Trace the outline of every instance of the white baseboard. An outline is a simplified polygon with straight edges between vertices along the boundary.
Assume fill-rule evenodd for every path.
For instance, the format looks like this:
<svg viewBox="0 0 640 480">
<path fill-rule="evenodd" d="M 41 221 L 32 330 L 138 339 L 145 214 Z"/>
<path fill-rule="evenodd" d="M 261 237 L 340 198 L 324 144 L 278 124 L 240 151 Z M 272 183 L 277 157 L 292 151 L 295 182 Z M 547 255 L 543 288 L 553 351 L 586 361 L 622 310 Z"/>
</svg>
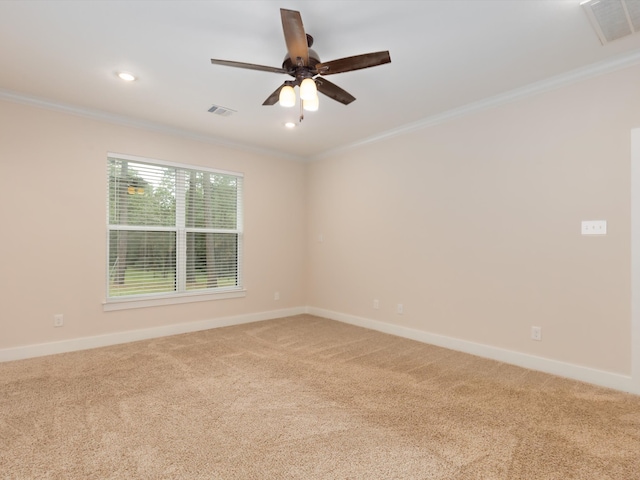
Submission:
<svg viewBox="0 0 640 480">
<path fill-rule="evenodd" d="M 472 342 L 369 319 L 313 307 L 295 307 L 292 308 L 225 317 L 195 322 L 183 323 L 67 340 L 47 343 L 0 349 L 0 362 L 30 358 L 107 346 L 204 330 L 267 320 L 306 313 L 409 339 L 487 358 L 530 369 L 631 393 L 640 394 L 640 380 L 633 377 L 553 360 L 482 344 Z"/>
<path fill-rule="evenodd" d="M 483 357 L 526 368 L 609 388 L 631 393 L 640 394 L 640 380 L 633 377 L 544 358 L 491 346 L 422 331 L 369 319 L 313 307 L 307 307 L 307 313 L 318 316 L 413 340 Z"/>
<path fill-rule="evenodd" d="M 47 343 L 0 349 L 0 362 L 16 360 L 108 346 L 149 339 L 241 324 L 256 322 L 306 313 L 306 307 L 293 308 L 277 310 L 219 318 L 195 322 L 176 324 L 114 333 Z"/>
</svg>

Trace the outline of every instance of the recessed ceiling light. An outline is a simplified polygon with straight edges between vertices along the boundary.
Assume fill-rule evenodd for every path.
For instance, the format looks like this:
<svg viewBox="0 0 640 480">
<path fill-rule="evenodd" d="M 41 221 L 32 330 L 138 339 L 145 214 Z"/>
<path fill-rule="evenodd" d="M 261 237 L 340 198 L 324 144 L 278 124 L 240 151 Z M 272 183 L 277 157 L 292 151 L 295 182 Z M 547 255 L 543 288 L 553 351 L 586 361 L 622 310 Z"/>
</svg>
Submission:
<svg viewBox="0 0 640 480">
<path fill-rule="evenodd" d="M 136 80 L 136 77 L 132 74 L 128 72 L 119 72 L 118 75 L 119 78 L 125 81 L 130 82 Z"/>
<path fill-rule="evenodd" d="M 283 125 L 287 128 L 290 129 L 291 129 L 295 128 L 296 124 L 293 122 L 288 122 Z"/>
</svg>

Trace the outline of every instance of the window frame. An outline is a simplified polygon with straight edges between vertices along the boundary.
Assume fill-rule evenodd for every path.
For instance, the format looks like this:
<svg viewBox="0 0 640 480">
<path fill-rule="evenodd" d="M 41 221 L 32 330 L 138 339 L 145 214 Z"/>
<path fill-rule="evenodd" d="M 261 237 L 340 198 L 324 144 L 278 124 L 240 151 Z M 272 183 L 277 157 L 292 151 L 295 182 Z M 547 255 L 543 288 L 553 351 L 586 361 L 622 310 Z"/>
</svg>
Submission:
<svg viewBox="0 0 640 480">
<path fill-rule="evenodd" d="M 177 198 L 185 192 L 180 192 L 179 177 L 187 171 L 195 171 L 236 177 L 239 186 L 236 199 L 236 229 L 210 229 L 218 232 L 203 232 L 203 228 L 191 228 L 181 224 L 180 217 L 184 218 L 185 211 L 181 214 L 176 210 L 176 221 L 174 226 L 111 225 L 109 215 L 109 173 L 107 173 L 106 232 L 106 261 L 105 300 L 103 304 L 103 310 L 108 311 L 155 306 L 176 304 L 244 297 L 246 293 L 243 281 L 243 219 L 243 199 L 244 175 L 239 172 L 210 168 L 201 166 L 117 153 L 108 152 L 106 157 L 107 163 L 107 170 L 110 160 L 120 160 L 176 169 L 176 203 L 184 208 L 184 203 Z M 175 232 L 177 245 L 181 242 L 186 243 L 186 233 L 228 233 L 237 235 L 236 268 L 236 285 L 230 286 L 190 290 L 115 296 L 109 297 L 109 288 L 111 277 L 109 265 L 110 247 L 110 233 L 118 230 L 141 231 L 166 231 Z M 179 276 L 184 277 L 186 266 L 186 251 L 182 252 L 176 247 L 176 284 L 180 283 Z M 179 236 L 183 237 L 180 241 Z"/>
</svg>

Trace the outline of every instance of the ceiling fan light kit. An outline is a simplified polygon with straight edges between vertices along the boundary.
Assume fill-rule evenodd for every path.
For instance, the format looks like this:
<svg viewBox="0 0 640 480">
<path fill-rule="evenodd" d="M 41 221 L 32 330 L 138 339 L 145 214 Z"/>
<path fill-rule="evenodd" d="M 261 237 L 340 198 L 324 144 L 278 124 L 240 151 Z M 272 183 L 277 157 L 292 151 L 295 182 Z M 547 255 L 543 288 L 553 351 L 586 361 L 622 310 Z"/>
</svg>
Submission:
<svg viewBox="0 0 640 480">
<path fill-rule="evenodd" d="M 281 106 L 286 107 L 291 107 L 295 106 L 296 102 L 296 95 L 293 86 L 288 85 L 284 85 L 281 89 L 279 95 L 279 102 Z"/>
<path fill-rule="evenodd" d="M 300 98 L 303 100 L 311 100 L 317 96 L 317 87 L 314 80 L 309 77 L 304 79 L 303 79 L 300 85 Z"/>
<path fill-rule="evenodd" d="M 302 110 L 311 111 L 317 111 L 319 106 L 318 92 L 323 94 L 340 103 L 347 105 L 354 101 L 355 97 L 336 85 L 323 78 L 328 75 L 372 67 L 391 62 L 389 51 L 383 51 L 347 57 L 327 62 L 321 62 L 316 52 L 310 48 L 313 43 L 313 37 L 305 33 L 300 12 L 280 8 L 284 36 L 287 49 L 287 53 L 281 68 L 217 59 L 211 59 L 212 64 L 285 74 L 292 76 L 295 80 L 287 80 L 264 101 L 262 105 L 269 106 L 278 103 L 285 107 L 295 107 L 296 99 L 294 87 L 299 86 L 299 93 L 301 101 L 301 109 L 300 122 L 303 118 Z"/>
<path fill-rule="evenodd" d="M 306 111 L 314 112 L 318 110 L 319 108 L 319 99 L 317 95 L 316 95 L 310 99 L 303 99 L 302 101 L 303 105 L 303 109 Z"/>
</svg>

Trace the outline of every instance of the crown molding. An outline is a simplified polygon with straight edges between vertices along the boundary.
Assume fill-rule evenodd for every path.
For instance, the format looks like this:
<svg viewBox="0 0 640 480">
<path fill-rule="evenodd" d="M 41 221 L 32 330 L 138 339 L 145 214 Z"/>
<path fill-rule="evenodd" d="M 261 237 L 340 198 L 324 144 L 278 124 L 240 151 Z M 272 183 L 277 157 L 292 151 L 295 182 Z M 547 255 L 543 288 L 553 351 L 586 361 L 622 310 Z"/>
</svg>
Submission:
<svg viewBox="0 0 640 480">
<path fill-rule="evenodd" d="M 640 50 L 630 54 L 625 54 L 606 61 L 600 62 L 559 75 L 519 88 L 447 111 L 418 120 L 347 145 L 326 151 L 309 158 L 309 160 L 317 160 L 352 150 L 356 148 L 440 124 L 458 118 L 529 97 L 570 85 L 601 75 L 610 73 L 640 64 Z"/>
<path fill-rule="evenodd" d="M 458 118 L 580 82 L 601 75 L 610 73 L 640 64 L 640 50 L 629 54 L 625 54 L 559 75 L 494 96 L 412 122 L 399 127 L 343 146 L 306 157 L 290 154 L 277 150 L 273 150 L 230 141 L 222 138 L 197 133 L 149 121 L 53 101 L 8 90 L 0 89 L 0 100 L 4 100 L 56 111 L 114 124 L 177 136 L 256 154 L 273 156 L 290 160 L 308 162 L 347 152 L 356 148 L 440 124 Z"/>
<path fill-rule="evenodd" d="M 282 152 L 235 142 L 217 137 L 198 133 L 128 116 L 113 114 L 99 110 L 86 108 L 54 101 L 9 90 L 0 89 L 0 99 L 12 102 L 55 111 L 122 126 L 147 130 L 153 132 L 177 136 L 201 142 L 256 154 L 274 156 L 291 160 L 300 161 L 305 159 L 300 157 Z"/>
</svg>

